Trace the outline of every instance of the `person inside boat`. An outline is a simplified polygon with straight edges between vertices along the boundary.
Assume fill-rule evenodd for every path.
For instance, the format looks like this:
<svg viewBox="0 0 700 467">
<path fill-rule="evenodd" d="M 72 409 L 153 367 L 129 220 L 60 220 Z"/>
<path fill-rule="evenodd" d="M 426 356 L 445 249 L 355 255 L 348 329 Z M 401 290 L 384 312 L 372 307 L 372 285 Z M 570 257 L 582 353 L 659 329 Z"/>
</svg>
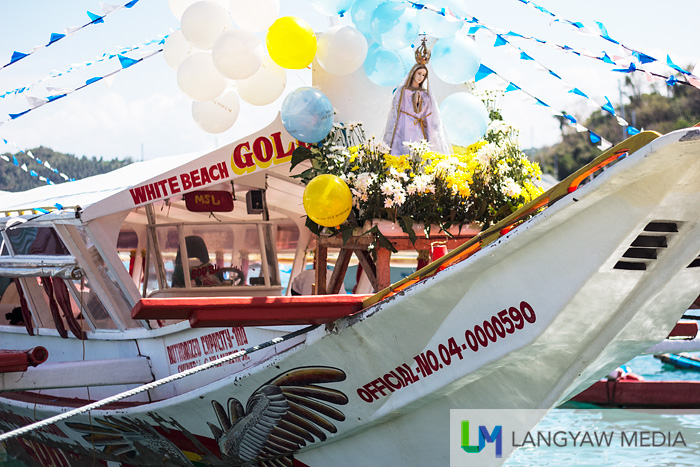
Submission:
<svg viewBox="0 0 700 467">
<path fill-rule="evenodd" d="M 186 251 L 190 262 L 190 279 L 195 286 L 209 286 L 222 285 L 222 281 L 215 273 L 215 268 L 210 262 L 208 250 L 204 241 L 200 236 L 192 235 L 185 238 Z M 185 279 L 180 251 L 177 252 L 171 282 L 171 287 L 185 287 Z M 199 264 L 195 263 L 199 260 Z"/>
<path fill-rule="evenodd" d="M 391 155 L 398 155 L 407 154 L 407 149 L 404 145 L 405 142 L 419 142 L 424 140 L 429 143 L 432 151 L 444 154 L 451 153 L 441 121 L 437 103 L 428 84 L 428 69 L 426 65 L 430 57 L 430 52 L 427 48 L 425 38 L 416 51 L 416 65 L 412 67 L 403 84 L 395 91 L 384 134 L 384 141 L 391 149 Z"/>
</svg>

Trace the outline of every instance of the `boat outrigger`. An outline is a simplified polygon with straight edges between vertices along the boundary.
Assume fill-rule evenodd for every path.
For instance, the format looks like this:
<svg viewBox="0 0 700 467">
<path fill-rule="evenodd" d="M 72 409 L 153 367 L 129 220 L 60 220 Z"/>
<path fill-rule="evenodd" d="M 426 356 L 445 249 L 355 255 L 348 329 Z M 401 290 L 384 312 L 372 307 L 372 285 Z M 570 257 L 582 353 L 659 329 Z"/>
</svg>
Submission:
<svg viewBox="0 0 700 467">
<path fill-rule="evenodd" d="M 0 196 L 3 244 L 0 271 L 6 286 L 0 302 L 5 312 L 23 319 L 0 325 L 3 349 L 16 352 L 42 347 L 49 357 L 35 367 L 0 374 L 0 440 L 9 454 L 30 464 L 78 465 L 89 455 L 97 464 L 158 465 L 435 465 L 448 463 L 450 409 L 515 408 L 551 408 L 570 398 L 624 362 L 663 340 L 700 292 L 700 127 L 660 135 L 645 131 L 617 145 L 510 217 L 487 229 L 414 274 L 382 290 L 365 290 L 366 294 L 291 296 L 283 286 L 280 264 L 294 277 L 303 269 L 312 236 L 304 226 L 301 185 L 290 177 L 289 162 L 296 143 L 277 120 L 257 134 L 210 152 L 135 163 L 106 175 Z"/>
</svg>

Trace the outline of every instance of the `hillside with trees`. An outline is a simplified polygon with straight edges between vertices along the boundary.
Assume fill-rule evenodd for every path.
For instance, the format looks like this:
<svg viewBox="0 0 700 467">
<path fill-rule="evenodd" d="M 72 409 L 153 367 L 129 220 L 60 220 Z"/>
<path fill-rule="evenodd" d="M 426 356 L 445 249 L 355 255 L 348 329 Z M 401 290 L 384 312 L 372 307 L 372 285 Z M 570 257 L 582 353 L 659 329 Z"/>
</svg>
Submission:
<svg viewBox="0 0 700 467">
<path fill-rule="evenodd" d="M 0 190 L 13 192 L 22 191 L 47 184 L 38 177 L 42 176 L 56 184 L 63 183 L 67 181 L 42 163 L 47 162 L 51 167 L 73 179 L 80 179 L 114 170 L 131 163 L 131 159 L 121 160 L 105 160 L 95 157 L 89 158 L 84 156 L 79 157 L 69 154 L 60 153 L 44 147 L 39 147 L 30 150 L 35 159 L 34 161 L 27 155 L 20 152 L 13 154 L 8 153 L 2 154 L 9 158 L 10 162 L 3 161 L 0 165 Z M 32 176 L 29 171 L 34 171 L 38 176 Z M 21 166 L 25 164 L 28 170 L 24 171 Z M 18 164 L 14 164 L 13 155 Z"/>
<path fill-rule="evenodd" d="M 641 130 L 652 130 L 663 134 L 679 129 L 690 127 L 700 122 L 700 90 L 689 85 L 677 84 L 673 87 L 667 86 L 653 88 L 648 92 L 644 93 L 642 81 L 632 79 L 628 76 L 625 81 L 623 90 L 630 101 L 623 108 L 615 107 L 616 114 L 626 119 L 632 126 Z M 543 172 L 553 174 L 557 179 L 561 180 L 599 155 L 602 151 L 591 143 L 587 133 L 579 133 L 567 124 L 563 116 L 559 121 L 562 134 L 562 142 L 556 145 L 541 149 L 530 155 L 533 160 L 544 161 Z M 614 144 L 619 143 L 627 137 L 625 129 L 618 124 L 614 117 L 600 109 L 591 114 L 585 122 L 577 118 L 587 128 Z"/>
</svg>

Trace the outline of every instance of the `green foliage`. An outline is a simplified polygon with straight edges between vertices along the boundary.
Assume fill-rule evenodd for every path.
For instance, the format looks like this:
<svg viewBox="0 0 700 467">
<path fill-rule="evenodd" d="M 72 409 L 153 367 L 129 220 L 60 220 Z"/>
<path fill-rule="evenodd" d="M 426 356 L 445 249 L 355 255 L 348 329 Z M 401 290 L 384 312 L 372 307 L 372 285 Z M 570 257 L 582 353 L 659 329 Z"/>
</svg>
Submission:
<svg viewBox="0 0 700 467">
<path fill-rule="evenodd" d="M 624 118 L 633 126 L 641 130 L 652 130 L 663 134 L 680 129 L 690 127 L 700 122 L 700 90 L 688 85 L 677 84 L 673 87 L 662 88 L 664 92 L 668 91 L 668 96 L 663 96 L 656 88 L 645 94 L 641 92 L 641 85 L 628 77 L 625 81 L 624 90 L 630 101 L 624 108 Z M 600 149 L 590 142 L 588 133 L 579 133 L 565 123 L 565 119 L 559 118 L 562 131 L 562 142 L 554 146 L 540 149 L 537 155 L 530 156 L 534 159 L 544 161 L 544 172 L 551 173 L 560 180 L 582 167 L 601 153 Z M 614 144 L 621 142 L 628 136 L 612 115 L 600 110 L 595 112 L 582 124 L 595 133 Z M 621 108 L 615 107 L 616 114 L 622 116 Z"/>
<path fill-rule="evenodd" d="M 40 165 L 37 161 L 47 162 L 52 167 L 71 178 L 78 180 L 83 178 L 112 171 L 131 163 L 131 159 L 121 160 L 104 160 L 96 157 L 88 158 L 84 156 L 79 158 L 70 154 L 63 154 L 42 146 L 30 150 L 36 161 L 21 152 L 15 154 L 5 153 L 4 156 L 8 157 L 11 162 L 1 161 L 0 166 L 0 190 L 14 192 L 23 191 L 45 185 L 45 182 L 21 169 L 22 164 L 26 164 L 27 168 L 48 179 L 55 184 L 66 183 L 65 179 L 44 165 Z M 17 160 L 20 166 L 15 166 L 12 161 L 13 155 Z"/>
</svg>

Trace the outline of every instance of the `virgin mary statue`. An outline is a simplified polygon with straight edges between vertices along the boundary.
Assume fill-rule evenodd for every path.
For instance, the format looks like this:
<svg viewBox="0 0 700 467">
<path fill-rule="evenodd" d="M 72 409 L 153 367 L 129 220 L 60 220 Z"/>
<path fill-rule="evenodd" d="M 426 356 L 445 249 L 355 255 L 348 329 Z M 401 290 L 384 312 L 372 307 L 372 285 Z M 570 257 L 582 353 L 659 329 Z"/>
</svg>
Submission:
<svg viewBox="0 0 700 467">
<path fill-rule="evenodd" d="M 428 70 L 426 65 L 431 55 L 424 42 L 416 49 L 416 65 L 411 69 L 402 85 L 395 91 L 387 121 L 384 137 L 384 141 L 391 149 L 391 155 L 407 154 L 408 151 L 403 142 L 419 142 L 424 139 L 429 143 L 432 151 L 444 154 L 452 153 L 451 148 L 446 139 L 437 104 L 428 84 Z"/>
</svg>

